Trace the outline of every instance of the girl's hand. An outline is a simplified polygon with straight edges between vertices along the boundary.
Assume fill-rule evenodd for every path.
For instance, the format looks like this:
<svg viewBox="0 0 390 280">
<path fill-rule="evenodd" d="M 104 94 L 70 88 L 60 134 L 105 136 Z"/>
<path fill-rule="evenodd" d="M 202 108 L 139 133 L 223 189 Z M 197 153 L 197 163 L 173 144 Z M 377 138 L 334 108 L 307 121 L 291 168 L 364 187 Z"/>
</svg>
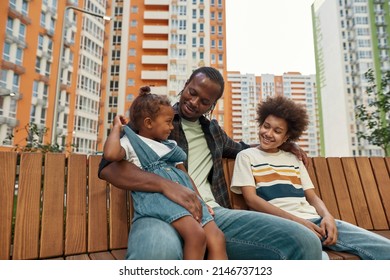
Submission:
<svg viewBox="0 0 390 280">
<path fill-rule="evenodd" d="M 206 204 L 208 210 L 210 214 L 214 217 L 215 214 L 212 208 L 211 206 L 210 208 L 210 206 Z"/>
<path fill-rule="evenodd" d="M 113 121 L 113 127 L 122 127 L 123 124 L 124 126 L 127 122 L 123 115 L 116 115 Z"/>
</svg>

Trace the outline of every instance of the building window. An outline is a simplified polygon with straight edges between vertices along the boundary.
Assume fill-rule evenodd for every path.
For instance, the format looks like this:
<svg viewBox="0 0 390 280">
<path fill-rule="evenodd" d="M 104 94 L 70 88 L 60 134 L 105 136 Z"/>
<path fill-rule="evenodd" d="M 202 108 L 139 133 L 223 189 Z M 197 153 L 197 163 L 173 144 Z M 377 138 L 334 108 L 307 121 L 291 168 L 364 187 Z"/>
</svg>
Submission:
<svg viewBox="0 0 390 280">
<path fill-rule="evenodd" d="M 116 30 L 121 30 L 122 28 L 122 21 L 114 21 L 114 25 L 113 29 Z"/>
<path fill-rule="evenodd" d="M 10 61 L 11 45 L 8 43 L 4 43 L 3 57 L 5 59 L 3 60 Z"/>
<path fill-rule="evenodd" d="M 135 80 L 130 78 L 127 80 L 127 86 L 134 86 L 135 84 Z"/>
<path fill-rule="evenodd" d="M 110 96 L 109 98 L 109 102 L 108 106 L 111 107 L 117 107 L 118 101 L 118 97 L 116 96 Z"/>
<path fill-rule="evenodd" d="M 128 71 L 135 71 L 135 64 L 133 63 L 129 63 L 128 66 Z"/>
<path fill-rule="evenodd" d="M 120 69 L 119 65 L 112 65 L 111 68 L 111 75 L 115 76 L 119 75 L 119 67 Z"/>
<path fill-rule="evenodd" d="M 138 13 L 138 6 L 132 6 L 131 9 L 131 13 Z"/>
<path fill-rule="evenodd" d="M 118 16 L 123 14 L 123 7 L 115 7 L 115 16 Z"/>
<path fill-rule="evenodd" d="M 136 42 L 137 40 L 137 36 L 134 34 L 130 34 L 130 41 Z"/>
<path fill-rule="evenodd" d="M 117 91 L 119 88 L 119 81 L 112 81 L 114 80 L 110 81 L 110 91 Z"/>
</svg>

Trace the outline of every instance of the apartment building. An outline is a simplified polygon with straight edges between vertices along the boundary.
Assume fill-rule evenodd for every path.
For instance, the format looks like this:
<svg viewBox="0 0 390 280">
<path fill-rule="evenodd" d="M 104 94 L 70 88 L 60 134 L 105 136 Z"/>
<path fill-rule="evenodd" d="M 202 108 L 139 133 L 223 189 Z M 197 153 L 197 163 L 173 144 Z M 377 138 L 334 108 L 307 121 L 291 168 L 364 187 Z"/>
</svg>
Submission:
<svg viewBox="0 0 390 280">
<path fill-rule="evenodd" d="M 136 0 L 132 1 L 114 0 L 112 4 L 113 29 L 111 35 L 109 56 L 110 66 L 106 82 L 108 86 L 105 107 L 104 129 L 105 133 L 104 138 L 108 135 L 112 121 L 116 114 L 128 115 L 128 109 L 136 96 L 140 87 L 146 85 L 152 86 L 152 93 L 169 95 L 173 103 L 177 100 L 177 96 L 183 88 L 192 71 L 201 66 L 212 66 L 220 70 L 226 80 L 226 55 L 225 0 Z M 214 116 L 223 123 L 224 119 L 224 99 L 221 99 L 214 111 Z"/>
<path fill-rule="evenodd" d="M 224 129 L 235 141 L 242 141 L 252 144 L 258 143 L 258 126 L 255 120 L 257 116 L 256 111 L 257 104 L 268 97 L 278 95 L 283 95 L 297 102 L 305 105 L 309 116 L 309 124 L 308 128 L 303 134 L 298 142 L 301 148 L 310 156 L 319 156 L 321 147 L 319 127 L 319 109 L 316 96 L 316 79 L 315 75 L 303 75 L 298 72 L 287 72 L 280 76 L 276 76 L 272 74 L 263 74 L 259 77 L 252 74 L 242 74 L 239 72 L 228 71 L 228 82 L 230 86 L 230 90 L 226 94 L 231 103 L 227 106 L 231 106 L 231 117 L 225 113 L 225 118 L 233 120 L 231 124 L 225 124 Z"/>
<path fill-rule="evenodd" d="M 390 19 L 389 2 L 384 0 L 346 0 L 332 1 L 316 0 L 312 6 L 313 28 L 315 44 L 317 84 L 317 91 L 322 111 L 320 115 L 321 137 L 324 143 L 322 154 L 328 156 L 384 156 L 384 151 L 377 147 L 357 138 L 357 131 L 369 132 L 366 127 L 359 123 L 355 116 L 355 107 L 361 104 L 367 104 L 368 98 L 366 91 L 368 84 L 364 74 L 369 69 L 374 69 L 377 86 L 384 72 L 390 69 L 389 50 L 389 33 Z"/>
<path fill-rule="evenodd" d="M 230 86 L 231 112 L 232 116 L 227 118 L 231 119 L 231 127 L 224 126 L 226 131 L 236 141 L 242 141 L 249 144 L 254 144 L 259 142 L 258 138 L 256 118 L 256 106 L 257 106 L 259 97 L 256 91 L 256 78 L 254 74 L 241 74 L 238 72 L 229 71 L 227 80 Z"/>
<path fill-rule="evenodd" d="M 18 145 L 25 146 L 27 141 L 32 140 L 25 128 L 29 123 L 35 124 L 41 133 L 37 140 L 43 144 L 49 143 L 58 145 L 78 153 L 93 153 L 102 140 L 99 134 L 103 134 L 100 127 L 99 116 L 102 109 L 102 102 L 105 98 L 105 88 L 102 82 L 105 71 L 104 60 L 107 41 L 106 24 L 102 16 L 111 10 L 109 1 L 103 0 L 38 0 L 34 1 L 22 0 L 10 0 L 0 2 L 0 45 L 1 61 L 0 94 L 0 145 L 3 150 Z M 65 8 L 71 6 L 76 8 Z"/>
</svg>

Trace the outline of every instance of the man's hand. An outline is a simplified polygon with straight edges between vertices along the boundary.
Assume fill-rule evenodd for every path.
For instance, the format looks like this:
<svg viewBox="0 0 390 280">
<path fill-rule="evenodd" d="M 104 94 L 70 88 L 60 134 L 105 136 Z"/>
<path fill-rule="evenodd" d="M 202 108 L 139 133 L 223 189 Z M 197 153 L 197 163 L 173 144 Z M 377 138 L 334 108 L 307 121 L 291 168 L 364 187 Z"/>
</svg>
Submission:
<svg viewBox="0 0 390 280">
<path fill-rule="evenodd" d="M 303 161 L 304 165 L 307 167 L 309 163 L 307 154 L 306 153 L 306 152 L 301 149 L 299 145 L 294 142 L 284 142 L 279 148 L 287 152 L 290 152 L 296 156 L 299 160 Z"/>
<path fill-rule="evenodd" d="M 198 197 L 196 193 L 188 188 L 184 187 L 184 186 L 179 184 L 172 181 L 166 181 L 165 185 L 163 189 L 162 194 L 166 196 L 167 198 L 180 205 L 187 209 L 196 220 L 200 222 L 202 218 L 202 206 Z"/>
</svg>

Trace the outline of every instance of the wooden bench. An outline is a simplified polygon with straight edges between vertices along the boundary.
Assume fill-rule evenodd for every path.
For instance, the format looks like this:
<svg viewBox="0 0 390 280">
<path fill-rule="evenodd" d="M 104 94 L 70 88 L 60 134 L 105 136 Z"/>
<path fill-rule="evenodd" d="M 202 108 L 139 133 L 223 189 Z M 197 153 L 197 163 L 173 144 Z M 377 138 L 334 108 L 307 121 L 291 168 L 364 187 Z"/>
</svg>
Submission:
<svg viewBox="0 0 390 280">
<path fill-rule="evenodd" d="M 127 245 L 127 240 L 131 219 L 130 200 L 127 192 L 109 185 L 97 177 L 98 165 L 102 156 L 91 156 L 72 154 L 67 157 L 63 154 L 50 154 L 30 153 L 0 152 L 0 259 L 47 259 L 51 258 L 68 259 L 124 259 Z"/>
<path fill-rule="evenodd" d="M 101 156 L 72 154 L 67 157 L 63 154 L 18 153 L 1 151 L 0 159 L 0 260 L 15 259 L 125 259 L 127 239 L 132 217 L 131 197 L 128 192 L 112 186 L 96 176 Z M 334 216 L 368 229 L 377 231 L 390 238 L 390 181 L 389 176 L 390 158 L 312 158 L 309 171 L 318 192 Z M 241 196 L 229 192 L 233 207 L 239 209 L 247 208 Z M 234 160 L 224 160 L 225 176 L 229 184 L 234 164 Z M 353 255 L 330 252 L 331 259 L 357 259 Z"/>
<path fill-rule="evenodd" d="M 390 157 L 384 158 L 374 157 L 370 158 L 364 157 L 332 158 L 317 157 L 309 159 L 308 171 L 315 187 L 317 195 L 322 199 L 334 217 L 373 231 L 390 239 Z M 242 196 L 234 193 L 229 190 L 229 195 L 233 208 L 240 209 L 248 209 L 248 208 Z M 359 257 L 348 253 L 341 253 L 328 250 L 329 259 L 342 260 L 346 260 L 359 259 Z M 228 185 L 230 185 L 232 173 L 234 168 L 234 160 L 225 160 L 224 165 L 225 173 Z"/>
</svg>

